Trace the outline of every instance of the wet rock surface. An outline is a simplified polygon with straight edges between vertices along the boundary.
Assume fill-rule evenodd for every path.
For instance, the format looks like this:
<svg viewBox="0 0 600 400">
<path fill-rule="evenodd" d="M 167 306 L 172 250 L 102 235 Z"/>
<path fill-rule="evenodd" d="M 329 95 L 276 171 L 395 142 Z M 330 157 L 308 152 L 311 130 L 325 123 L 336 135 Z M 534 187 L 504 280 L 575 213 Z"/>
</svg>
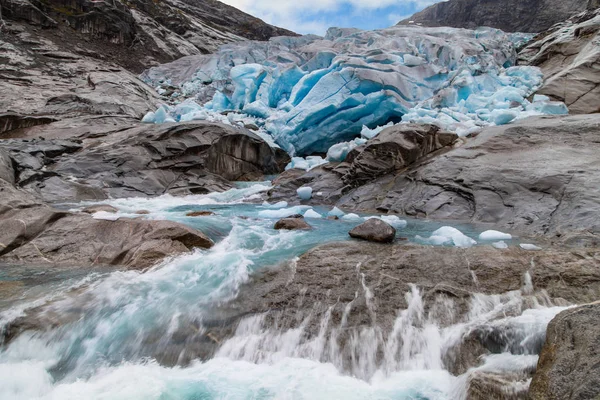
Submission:
<svg viewBox="0 0 600 400">
<path fill-rule="evenodd" d="M 579 14 L 562 23 L 558 24 L 547 31 L 541 33 L 526 47 L 519 54 L 520 63 L 537 66 L 542 69 L 545 79 L 544 86 L 537 92 L 565 103 L 572 114 L 600 113 L 600 8 Z"/>
<path fill-rule="evenodd" d="M 600 316 L 600 304 L 594 303 L 565 311 L 557 316 L 549 325 L 546 338 L 546 342 L 541 353 L 536 374 L 532 382 L 528 398 L 532 400 L 585 399 L 597 399 L 600 395 L 600 331 L 597 326 Z"/>
<path fill-rule="evenodd" d="M 154 196 L 169 193 L 178 195 L 199 194 L 226 190 L 232 187 L 229 180 L 261 179 L 264 174 L 272 174 L 282 171 L 289 157 L 278 149 L 274 149 L 256 135 L 244 129 L 215 123 L 199 122 L 198 123 L 155 125 L 139 124 L 135 127 L 116 131 L 105 137 L 69 140 L 11 139 L 0 142 L 0 146 L 11 159 L 16 168 L 16 184 L 49 202 L 95 200 L 111 197 Z M 50 125 L 45 127 L 47 133 L 52 137 Z"/>
</svg>

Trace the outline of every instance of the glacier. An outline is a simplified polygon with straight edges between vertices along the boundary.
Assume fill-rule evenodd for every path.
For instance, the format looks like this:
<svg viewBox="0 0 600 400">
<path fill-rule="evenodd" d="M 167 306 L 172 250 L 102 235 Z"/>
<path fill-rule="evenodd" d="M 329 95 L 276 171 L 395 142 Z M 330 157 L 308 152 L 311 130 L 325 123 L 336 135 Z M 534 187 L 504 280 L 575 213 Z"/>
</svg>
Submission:
<svg viewBox="0 0 600 400">
<path fill-rule="evenodd" d="M 474 30 L 447 28 L 397 27 L 371 31 L 331 28 L 325 36 L 278 37 L 266 42 L 249 41 L 225 45 L 213 55 L 190 56 L 146 71 L 141 77 L 149 84 L 159 88 L 165 84 L 177 86 L 181 91 L 174 100 L 187 99 L 179 104 L 162 105 L 144 117 L 144 122 L 155 123 L 181 122 L 199 119 L 216 120 L 236 125 L 252 124 L 258 128 L 258 133 L 274 142 L 293 156 L 301 157 L 327 153 L 327 161 L 342 161 L 350 150 L 360 144 L 375 128 L 397 123 L 432 123 L 463 136 L 478 132 L 484 126 L 505 124 L 532 115 L 569 113 L 565 105 L 543 97 L 531 97 L 543 83 L 543 74 L 537 67 L 516 66 L 516 46 L 528 38 L 521 35 L 508 35 L 499 30 L 487 28 Z M 314 163 L 303 164 L 295 160 L 308 170 Z"/>
</svg>

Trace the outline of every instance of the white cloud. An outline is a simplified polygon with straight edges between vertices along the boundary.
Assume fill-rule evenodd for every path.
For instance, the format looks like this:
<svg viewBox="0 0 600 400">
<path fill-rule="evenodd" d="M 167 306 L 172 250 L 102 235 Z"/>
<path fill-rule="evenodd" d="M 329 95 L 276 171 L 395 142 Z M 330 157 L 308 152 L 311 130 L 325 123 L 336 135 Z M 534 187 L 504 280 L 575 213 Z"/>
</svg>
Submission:
<svg viewBox="0 0 600 400">
<path fill-rule="evenodd" d="M 406 7 L 421 9 L 441 0 L 220 0 L 226 3 L 262 19 L 271 24 L 287 28 L 300 33 L 312 33 L 323 34 L 329 26 L 330 22 L 318 16 L 324 12 L 335 12 L 342 6 L 350 6 L 356 12 L 376 10 L 391 6 Z M 386 17 L 392 22 L 392 16 Z"/>
</svg>

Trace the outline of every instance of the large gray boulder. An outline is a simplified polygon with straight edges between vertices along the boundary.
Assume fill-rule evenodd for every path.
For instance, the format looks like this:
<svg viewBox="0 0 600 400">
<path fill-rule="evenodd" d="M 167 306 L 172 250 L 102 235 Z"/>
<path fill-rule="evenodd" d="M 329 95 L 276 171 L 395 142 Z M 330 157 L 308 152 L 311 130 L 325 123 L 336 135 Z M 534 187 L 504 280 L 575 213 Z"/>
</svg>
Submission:
<svg viewBox="0 0 600 400">
<path fill-rule="evenodd" d="M 541 34 L 518 55 L 521 63 L 540 67 L 544 73 L 545 81 L 543 86 L 538 92 L 565 103 L 572 114 L 583 114 L 600 112 L 600 9 L 580 14 L 566 21 Z"/>
<path fill-rule="evenodd" d="M 546 342 L 540 356 L 536 373 L 531 384 L 529 395 L 530 400 L 583 400 L 600 398 L 600 330 L 598 326 L 600 319 L 600 303 L 595 303 L 566 311 L 558 315 L 549 325 L 546 337 Z"/>
<path fill-rule="evenodd" d="M 372 242 L 383 243 L 392 243 L 395 239 L 396 233 L 396 229 L 387 223 L 380 219 L 372 218 L 351 230 L 348 235 L 354 238 Z"/>
<path fill-rule="evenodd" d="M 346 161 L 351 165 L 343 177 L 345 183 L 354 186 L 358 186 L 384 175 L 402 170 L 423 158 L 436 151 L 450 146 L 458 140 L 458 136 L 453 133 L 443 131 L 436 126 L 432 125 L 401 124 L 385 129 L 366 144 L 350 152 Z"/>
</svg>

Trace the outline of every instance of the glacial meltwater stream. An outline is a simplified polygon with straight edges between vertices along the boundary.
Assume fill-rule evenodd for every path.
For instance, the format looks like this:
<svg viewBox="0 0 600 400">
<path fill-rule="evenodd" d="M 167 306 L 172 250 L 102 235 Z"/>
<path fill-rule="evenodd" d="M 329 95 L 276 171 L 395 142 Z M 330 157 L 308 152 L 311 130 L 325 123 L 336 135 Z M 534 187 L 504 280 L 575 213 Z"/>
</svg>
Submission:
<svg viewBox="0 0 600 400">
<path fill-rule="evenodd" d="M 498 296 L 473 294 L 462 322 L 446 326 L 437 322 L 439 314 L 456 312 L 455 304 L 438 305 L 437 313 L 427 312 L 420 289 L 415 286 L 406 295 L 407 309 L 399 309 L 393 327 L 361 327 L 348 332 L 347 320 L 354 310 L 349 302 L 340 323 L 330 321 L 327 313 L 320 317 L 318 333 L 310 336 L 304 329 L 308 321 L 300 321 L 293 330 L 270 326 L 264 315 L 247 315 L 232 329 L 230 337 L 222 340 L 207 333 L 207 328 L 228 318 L 221 311 L 233 299 L 255 271 L 294 259 L 314 247 L 329 242 L 350 240 L 347 233 L 365 217 L 352 216 L 338 220 L 310 219 L 311 231 L 275 231 L 272 226 L 278 217 L 305 211 L 309 208 L 250 204 L 270 187 L 266 184 L 245 185 L 225 193 L 177 198 L 168 196 L 152 199 L 124 199 L 110 202 L 120 210 L 120 216 L 135 216 L 137 210 L 149 210 L 147 218 L 166 219 L 183 222 L 206 233 L 217 243 L 213 248 L 170 259 L 145 272 L 95 270 L 89 273 L 47 271 L 48 276 L 61 275 L 42 283 L 31 282 L 32 270 L 1 269 L 0 280 L 23 283 L 24 294 L 1 303 L 0 329 L 7 329 L 26 313 L 39 325 L 11 339 L 0 347 L 0 399 L 101 399 L 122 400 L 278 399 L 452 399 L 465 397 L 465 382 L 473 370 L 456 377 L 446 370 L 443 358 L 468 330 L 482 326 L 510 333 L 505 350 L 485 358 L 478 371 L 507 372 L 533 368 L 537 360 L 536 350 L 549 322 L 562 308 L 529 295 L 534 291 L 525 275 L 523 289 Z M 406 226 L 398 220 L 399 234 L 414 242 L 429 237 L 442 224 L 410 220 Z M 209 210 L 215 215 L 198 218 L 185 217 L 188 211 Z M 472 227 L 459 226 L 466 235 L 474 238 L 481 232 Z M 364 296 L 369 306 L 372 294 L 365 284 L 357 297 Z M 348 338 L 342 347 L 338 338 L 343 330 Z M 324 217 L 331 208 L 313 209 Z"/>
</svg>

